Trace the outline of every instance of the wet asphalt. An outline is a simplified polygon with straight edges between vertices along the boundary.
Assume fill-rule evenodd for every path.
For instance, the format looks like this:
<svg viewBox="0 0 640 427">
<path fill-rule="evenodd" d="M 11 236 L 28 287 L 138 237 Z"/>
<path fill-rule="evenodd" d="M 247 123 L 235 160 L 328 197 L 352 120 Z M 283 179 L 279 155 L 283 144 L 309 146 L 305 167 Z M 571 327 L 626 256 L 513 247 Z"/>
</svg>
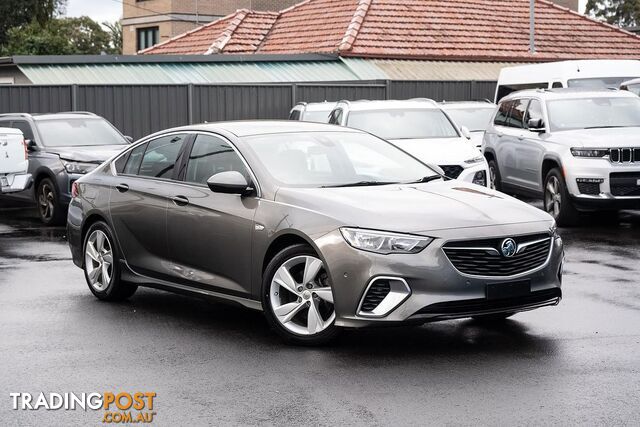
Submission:
<svg viewBox="0 0 640 427">
<path fill-rule="evenodd" d="M 486 327 L 468 319 L 412 327 L 346 332 L 335 344 L 324 348 L 285 347 L 270 331 L 259 312 L 143 288 L 126 303 L 99 302 L 90 294 L 81 271 L 72 264 L 63 229 L 40 226 L 32 209 L 0 202 L 0 424 L 5 425 L 100 425 L 102 414 L 98 411 L 12 411 L 9 392 L 56 392 L 151 391 L 157 393 L 155 408 L 157 425 L 393 425 L 640 425 L 640 213 L 624 213 L 614 222 L 595 217 L 579 228 L 559 230 L 566 244 L 564 298 L 559 306 L 521 313 L 500 326 Z"/>
</svg>

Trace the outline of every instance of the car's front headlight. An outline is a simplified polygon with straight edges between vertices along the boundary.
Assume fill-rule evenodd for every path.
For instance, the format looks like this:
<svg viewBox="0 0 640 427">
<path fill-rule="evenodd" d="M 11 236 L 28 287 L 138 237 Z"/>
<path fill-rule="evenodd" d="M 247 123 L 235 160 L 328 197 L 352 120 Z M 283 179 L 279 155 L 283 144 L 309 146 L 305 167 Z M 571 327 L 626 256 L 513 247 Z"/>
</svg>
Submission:
<svg viewBox="0 0 640 427">
<path fill-rule="evenodd" d="M 477 156 L 464 161 L 467 164 L 474 164 L 479 163 L 484 161 L 484 157 L 482 156 Z"/>
<path fill-rule="evenodd" d="M 572 155 L 575 157 L 590 158 L 601 158 L 609 155 L 609 149 L 593 149 L 575 148 L 575 147 L 570 150 Z"/>
<path fill-rule="evenodd" d="M 340 229 L 343 236 L 349 245 L 357 249 L 382 254 L 408 254 L 417 253 L 421 251 L 433 241 L 433 238 L 420 236 L 354 228 L 349 228 L 345 227 Z"/>
<path fill-rule="evenodd" d="M 97 167 L 99 165 L 92 163 L 86 163 L 71 161 L 63 160 L 63 164 L 65 169 L 68 173 L 77 174 L 84 174 L 88 173 Z"/>
</svg>

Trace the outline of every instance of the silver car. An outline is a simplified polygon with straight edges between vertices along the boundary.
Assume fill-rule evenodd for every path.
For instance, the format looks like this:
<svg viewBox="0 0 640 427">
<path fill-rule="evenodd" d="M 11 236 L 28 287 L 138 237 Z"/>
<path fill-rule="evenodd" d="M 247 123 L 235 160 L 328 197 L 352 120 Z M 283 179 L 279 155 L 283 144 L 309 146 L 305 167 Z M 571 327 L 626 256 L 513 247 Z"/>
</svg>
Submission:
<svg viewBox="0 0 640 427">
<path fill-rule="evenodd" d="M 341 328 L 424 322 L 467 317 L 496 321 L 521 311 L 559 303 L 561 296 L 563 245 L 549 214 L 490 189 L 443 178 L 425 165 L 389 143 L 364 132 L 327 125 L 298 122 L 263 121 L 207 124 L 169 130 L 147 137 L 75 183 L 68 218 L 68 238 L 75 265 L 83 268 L 90 291 L 101 300 L 118 300 L 130 297 L 140 285 L 224 300 L 262 311 L 273 329 L 291 343 L 321 344 L 335 337 Z"/>
<path fill-rule="evenodd" d="M 580 211 L 640 209 L 640 98 L 630 92 L 610 90 L 550 89 L 515 92 L 502 99 L 484 138 L 484 153 L 489 163 L 490 175 L 493 187 L 506 192 L 532 196 L 543 199 L 545 208 L 561 226 L 576 224 Z"/>
</svg>

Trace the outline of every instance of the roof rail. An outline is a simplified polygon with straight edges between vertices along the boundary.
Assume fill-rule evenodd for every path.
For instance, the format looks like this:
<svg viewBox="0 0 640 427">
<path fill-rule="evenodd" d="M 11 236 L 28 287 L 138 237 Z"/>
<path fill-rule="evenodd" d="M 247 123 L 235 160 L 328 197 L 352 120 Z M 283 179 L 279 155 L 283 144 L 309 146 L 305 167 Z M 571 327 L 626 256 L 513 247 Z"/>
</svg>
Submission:
<svg viewBox="0 0 640 427">
<path fill-rule="evenodd" d="M 351 103 L 351 101 L 344 99 L 340 100 L 336 103 L 338 104 L 339 103 L 344 103 L 348 105 L 352 104 Z"/>
<path fill-rule="evenodd" d="M 32 116 L 31 114 L 27 113 L 2 113 L 1 115 L 0 113 L 0 117 L 14 116 L 23 117 L 28 117 Z"/>
<path fill-rule="evenodd" d="M 413 98 L 409 99 L 409 101 L 413 101 L 428 102 L 435 106 L 438 106 L 438 103 L 432 99 L 424 97 L 415 97 L 417 98 Z"/>
<path fill-rule="evenodd" d="M 51 113 L 54 114 L 73 114 L 84 115 L 97 116 L 95 113 L 87 111 L 63 111 L 56 113 Z"/>
</svg>

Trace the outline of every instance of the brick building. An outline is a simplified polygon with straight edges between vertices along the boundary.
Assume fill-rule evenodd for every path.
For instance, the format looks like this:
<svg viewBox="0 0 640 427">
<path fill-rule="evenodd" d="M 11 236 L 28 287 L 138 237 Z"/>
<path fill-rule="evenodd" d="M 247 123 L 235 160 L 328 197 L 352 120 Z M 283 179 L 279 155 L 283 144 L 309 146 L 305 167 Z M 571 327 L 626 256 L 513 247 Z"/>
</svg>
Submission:
<svg viewBox="0 0 640 427">
<path fill-rule="evenodd" d="M 280 10 L 296 3 L 300 0 L 128 0 L 123 2 L 123 54 L 135 54 L 137 51 L 167 40 L 175 36 L 222 17 L 242 8 L 259 11 Z"/>
</svg>

